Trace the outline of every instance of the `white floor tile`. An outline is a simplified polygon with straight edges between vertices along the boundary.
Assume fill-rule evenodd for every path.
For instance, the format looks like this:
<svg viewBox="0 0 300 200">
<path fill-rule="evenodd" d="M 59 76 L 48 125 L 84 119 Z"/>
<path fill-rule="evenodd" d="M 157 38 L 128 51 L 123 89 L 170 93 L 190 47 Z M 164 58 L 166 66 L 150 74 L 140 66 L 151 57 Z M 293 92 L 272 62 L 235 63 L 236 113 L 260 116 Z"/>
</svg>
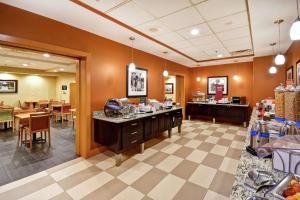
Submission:
<svg viewBox="0 0 300 200">
<path fill-rule="evenodd" d="M 167 153 L 168 154 L 172 154 L 180 148 L 181 148 L 181 145 L 173 143 L 172 143 L 168 145 L 161 150 L 161 152 Z"/>
<path fill-rule="evenodd" d="M 204 130 L 199 134 L 204 135 L 210 136 L 213 132 L 214 131 L 208 130 Z"/>
<path fill-rule="evenodd" d="M 169 156 L 157 165 L 156 166 L 157 168 L 169 173 L 170 172 L 175 168 L 178 166 L 178 165 L 183 159 L 176 156 L 171 155 Z"/>
<path fill-rule="evenodd" d="M 220 132 L 224 133 L 227 129 L 228 128 L 217 128 L 216 131 L 219 132 Z"/>
<path fill-rule="evenodd" d="M 226 147 L 221 145 L 215 145 L 210 152 L 216 154 L 216 155 L 225 156 L 229 148 L 230 147 Z"/>
<path fill-rule="evenodd" d="M 77 200 L 81 199 L 92 192 L 99 188 L 113 179 L 114 177 L 109 174 L 105 172 L 102 172 L 97 175 L 92 177 L 70 189 L 66 192 L 75 200 Z"/>
<path fill-rule="evenodd" d="M 191 176 L 189 179 L 189 181 L 198 185 L 205 188 L 209 188 L 210 185 L 214 177 L 217 172 L 217 170 L 213 168 L 208 167 L 203 165 L 199 165 L 197 169 L 195 171 Z"/>
<path fill-rule="evenodd" d="M 236 172 L 239 162 L 239 160 L 237 160 L 225 157 L 219 169 L 220 170 L 228 173 L 235 174 L 236 174 Z"/>
<path fill-rule="evenodd" d="M 234 141 L 233 141 L 230 147 L 233 148 L 241 150 L 244 148 L 245 143 L 244 142 Z"/>
<path fill-rule="evenodd" d="M 235 136 L 235 134 L 230 134 L 227 133 L 223 134 L 222 138 L 230 140 L 233 140 Z"/>
<path fill-rule="evenodd" d="M 191 140 L 184 145 L 184 146 L 192 148 L 194 148 L 194 149 L 198 147 L 202 142 L 198 140 Z"/>
<path fill-rule="evenodd" d="M 173 135 L 177 132 L 176 131 L 172 131 L 172 135 L 173 134 L 171 138 L 164 139 L 166 140 L 164 141 L 170 142 L 174 142 L 181 138 L 181 137 L 177 135 Z"/>
<path fill-rule="evenodd" d="M 114 200 L 139 200 L 143 198 L 144 196 L 145 195 L 140 192 L 129 186 L 130 187 L 128 187 L 119 193 L 113 198 L 111 199 Z"/>
<path fill-rule="evenodd" d="M 210 136 L 204 141 L 209 143 L 216 144 L 219 140 L 219 138 L 212 136 Z"/>
<path fill-rule="evenodd" d="M 171 200 L 181 188 L 184 185 L 185 181 L 185 180 L 171 174 L 169 174 L 148 193 L 148 196 L 153 199 L 158 200 Z"/>
<path fill-rule="evenodd" d="M 28 195 L 21 198 L 18 200 L 46 200 L 51 199 L 51 198 L 64 192 L 64 190 L 56 183 L 55 183 Z"/>
<path fill-rule="evenodd" d="M 113 158 L 108 157 L 108 158 L 96 164 L 97 167 L 103 170 L 109 169 L 110 168 L 114 166 L 115 166 L 115 159 Z"/>
<path fill-rule="evenodd" d="M 191 139 L 197 136 L 199 134 L 192 132 L 188 133 L 183 136 L 186 138 Z"/>
<path fill-rule="evenodd" d="M 133 183 L 142 176 L 154 167 L 145 163 L 140 162 L 140 163 L 137 164 L 130 168 L 126 171 L 117 177 L 121 180 L 129 185 Z"/>
<path fill-rule="evenodd" d="M 84 160 L 80 162 L 63 169 L 59 171 L 55 172 L 50 175 L 55 181 L 59 181 L 68 177 L 83 170 L 88 168 L 92 166 L 93 165 L 89 162 L 85 160 Z"/>
<path fill-rule="evenodd" d="M 186 159 L 197 163 L 201 163 L 205 157 L 206 157 L 208 153 L 203 151 L 198 150 L 194 150 L 191 154 L 186 157 Z"/>
<path fill-rule="evenodd" d="M 205 195 L 204 200 L 229 200 L 229 198 L 214 192 L 209 190 L 206 194 L 206 197 Z"/>
<path fill-rule="evenodd" d="M 132 157 L 135 158 L 137 160 L 142 161 L 150 157 L 156 153 L 158 152 L 158 150 L 150 148 L 148 149 L 146 149 L 142 154 L 140 153 L 137 154 Z"/>
</svg>

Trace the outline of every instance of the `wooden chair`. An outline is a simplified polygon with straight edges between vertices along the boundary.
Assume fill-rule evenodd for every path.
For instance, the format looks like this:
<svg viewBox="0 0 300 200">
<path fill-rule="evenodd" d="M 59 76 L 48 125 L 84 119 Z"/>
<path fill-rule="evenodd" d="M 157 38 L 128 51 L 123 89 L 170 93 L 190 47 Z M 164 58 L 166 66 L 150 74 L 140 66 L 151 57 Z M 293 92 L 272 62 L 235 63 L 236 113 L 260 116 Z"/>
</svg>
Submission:
<svg viewBox="0 0 300 200">
<path fill-rule="evenodd" d="M 45 133 L 45 139 L 47 142 L 47 132 L 48 134 L 48 140 L 49 146 L 51 146 L 50 127 L 50 117 L 49 113 L 44 113 L 40 114 L 31 114 L 30 117 L 29 121 L 29 125 L 28 127 L 24 127 L 23 132 L 25 136 L 25 142 L 27 142 L 27 136 L 29 136 L 29 145 L 30 151 L 32 148 L 33 134 L 36 133 L 40 132 L 41 134 L 41 139 L 43 139 L 43 133 Z M 21 137 L 22 139 L 22 136 Z"/>
<path fill-rule="evenodd" d="M 38 110 L 41 111 L 46 111 L 46 108 L 48 108 L 48 104 L 49 104 L 48 100 L 39 100 L 38 105 Z"/>
<path fill-rule="evenodd" d="M 69 116 L 72 116 L 72 112 L 70 111 L 71 107 L 71 104 L 62 104 L 60 111 L 53 109 L 53 115 L 55 118 L 55 122 L 57 122 L 57 119 L 60 118 L 61 118 L 62 122 L 62 127 L 63 125 L 64 117 L 67 117 L 64 119 L 69 120 Z"/>
<path fill-rule="evenodd" d="M 8 128 L 9 127 L 12 127 L 13 129 L 14 125 L 14 109 L 12 106 L 11 108 L 7 107 L 8 108 L 1 108 L 0 111 L 0 123 L 7 123 Z"/>
</svg>

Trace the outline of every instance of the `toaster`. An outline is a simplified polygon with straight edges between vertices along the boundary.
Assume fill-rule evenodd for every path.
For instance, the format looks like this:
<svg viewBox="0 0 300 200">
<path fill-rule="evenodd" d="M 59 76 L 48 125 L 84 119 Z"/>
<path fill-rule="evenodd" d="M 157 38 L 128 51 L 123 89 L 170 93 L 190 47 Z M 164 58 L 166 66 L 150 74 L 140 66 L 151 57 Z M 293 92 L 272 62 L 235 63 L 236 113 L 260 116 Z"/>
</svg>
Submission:
<svg viewBox="0 0 300 200">
<path fill-rule="evenodd" d="M 232 104 L 246 104 L 246 97 L 244 96 L 233 96 L 232 99 Z"/>
</svg>

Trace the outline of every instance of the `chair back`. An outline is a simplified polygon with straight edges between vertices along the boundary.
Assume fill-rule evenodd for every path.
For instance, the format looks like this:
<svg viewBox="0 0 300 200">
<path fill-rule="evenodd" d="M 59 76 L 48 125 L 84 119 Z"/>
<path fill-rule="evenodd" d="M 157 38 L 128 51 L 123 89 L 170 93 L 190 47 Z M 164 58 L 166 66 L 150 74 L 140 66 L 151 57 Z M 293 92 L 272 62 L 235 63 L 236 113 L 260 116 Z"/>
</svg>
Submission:
<svg viewBox="0 0 300 200">
<path fill-rule="evenodd" d="M 50 117 L 49 113 L 40 113 L 38 114 L 32 114 L 30 115 L 29 126 L 31 132 L 39 131 L 44 130 L 46 130 L 50 128 Z"/>
<path fill-rule="evenodd" d="M 70 113 L 71 105 L 72 104 L 63 104 L 62 107 L 62 113 Z"/>
<path fill-rule="evenodd" d="M 0 122 L 3 121 L 1 122 L 9 121 L 13 121 L 14 110 L 13 106 L 12 108 L 1 108 L 0 111 Z"/>
<path fill-rule="evenodd" d="M 44 109 L 48 107 L 48 103 L 50 103 L 46 100 L 39 100 L 38 105 L 39 103 L 39 108 Z"/>
</svg>

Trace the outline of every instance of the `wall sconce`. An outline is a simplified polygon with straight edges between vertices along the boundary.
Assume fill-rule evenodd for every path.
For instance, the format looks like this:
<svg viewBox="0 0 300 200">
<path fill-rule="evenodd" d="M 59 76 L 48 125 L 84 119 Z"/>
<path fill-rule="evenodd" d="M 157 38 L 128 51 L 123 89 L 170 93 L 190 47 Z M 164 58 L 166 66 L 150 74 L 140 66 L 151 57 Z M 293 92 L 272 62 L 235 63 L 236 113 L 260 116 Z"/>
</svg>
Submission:
<svg viewBox="0 0 300 200">
<path fill-rule="evenodd" d="M 237 75 L 234 75 L 233 78 L 235 80 L 239 80 L 241 78 Z"/>
<path fill-rule="evenodd" d="M 196 80 L 198 82 L 200 82 L 201 78 L 199 77 L 197 77 Z"/>
</svg>

